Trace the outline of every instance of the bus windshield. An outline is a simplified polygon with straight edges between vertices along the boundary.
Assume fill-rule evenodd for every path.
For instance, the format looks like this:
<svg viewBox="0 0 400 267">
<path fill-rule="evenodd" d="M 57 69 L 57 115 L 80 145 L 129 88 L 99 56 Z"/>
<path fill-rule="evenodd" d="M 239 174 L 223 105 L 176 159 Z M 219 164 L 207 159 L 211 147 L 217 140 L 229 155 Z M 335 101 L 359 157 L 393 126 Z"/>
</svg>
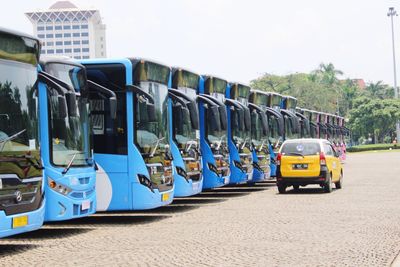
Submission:
<svg viewBox="0 0 400 267">
<path fill-rule="evenodd" d="M 72 166 L 87 166 L 89 162 L 91 147 L 89 135 L 89 103 L 85 92 L 87 89 L 86 82 L 86 75 L 84 71 L 81 67 L 67 64 L 52 63 L 46 65 L 46 72 L 58 78 L 71 86 L 78 93 L 76 99 L 77 112 L 72 116 L 70 115 L 65 118 L 59 117 L 58 96 L 56 91 L 52 90 L 49 99 L 50 106 L 49 115 L 50 140 L 51 158 L 53 164 L 57 166 L 67 166 L 70 162 Z"/>
<path fill-rule="evenodd" d="M 255 112 L 251 112 L 251 141 L 254 146 L 256 150 L 260 151 L 268 147 L 268 138 L 263 132 L 261 118 L 259 114 Z"/>
<path fill-rule="evenodd" d="M 142 81 L 138 84 L 143 90 L 153 96 L 155 108 L 156 121 L 149 121 L 147 114 L 147 102 L 138 100 L 136 103 L 136 141 L 142 153 L 146 155 L 159 156 L 165 152 L 168 141 L 168 113 L 167 109 L 168 103 L 168 89 L 167 85 L 155 82 L 146 81 Z"/>
<path fill-rule="evenodd" d="M 275 149 L 276 148 L 277 148 L 282 140 L 282 136 L 279 135 L 279 127 L 278 118 L 277 118 L 273 116 L 269 116 L 268 122 L 269 124 L 269 140 Z"/>
<path fill-rule="evenodd" d="M 36 177 L 41 177 L 42 171 L 38 168 L 41 164 L 39 150 L 38 127 L 38 99 L 34 86 L 37 79 L 37 62 L 38 44 L 31 39 L 9 35 L 4 33 L 0 33 L 0 160 L 2 163 L 0 170 L 0 174 L 16 174 L 20 179 Z"/>
<path fill-rule="evenodd" d="M 196 132 L 198 130 L 193 128 L 190 119 L 190 117 L 186 117 L 184 116 L 182 125 L 177 125 L 174 120 L 173 126 L 174 128 L 174 137 L 178 144 L 179 148 L 180 149 L 184 149 L 188 146 L 195 144 L 197 147 L 197 143 Z M 179 90 L 183 92 L 192 99 L 195 99 L 196 95 L 196 90 L 191 88 L 182 87 L 178 87 Z"/>
</svg>

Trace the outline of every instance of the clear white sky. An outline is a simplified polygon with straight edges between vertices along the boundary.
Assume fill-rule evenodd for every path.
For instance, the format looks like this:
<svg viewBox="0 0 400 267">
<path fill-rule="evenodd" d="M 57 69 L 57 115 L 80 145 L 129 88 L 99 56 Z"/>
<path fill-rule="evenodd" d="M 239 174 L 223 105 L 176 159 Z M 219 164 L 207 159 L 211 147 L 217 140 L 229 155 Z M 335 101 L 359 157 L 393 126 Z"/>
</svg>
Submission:
<svg viewBox="0 0 400 267">
<path fill-rule="evenodd" d="M 154 59 L 169 65 L 185 67 L 201 74 L 210 73 L 232 81 L 248 82 L 266 72 L 276 74 L 286 74 L 296 72 L 308 72 L 316 68 L 322 62 L 331 62 L 339 69 L 345 72 L 345 77 L 363 78 L 367 81 L 376 81 L 381 80 L 392 85 L 393 78 L 390 21 L 386 14 L 389 6 L 393 6 L 400 12 L 400 2 L 392 0 L 337 0 L 333 1 L 321 0 L 241 0 L 129 0 L 125 1 L 113 0 L 70 0 L 79 7 L 94 7 L 100 10 L 103 21 L 107 26 L 107 52 L 109 57 L 133 56 Z M 0 21 L 1 26 L 25 32 L 32 33 L 32 27 L 24 12 L 48 8 L 56 0 L 18 0 L 10 1 L 3 0 Z M 394 20 L 397 37 L 396 50 L 400 52 L 400 16 Z M 398 57 L 400 71 L 400 53 Z"/>
</svg>

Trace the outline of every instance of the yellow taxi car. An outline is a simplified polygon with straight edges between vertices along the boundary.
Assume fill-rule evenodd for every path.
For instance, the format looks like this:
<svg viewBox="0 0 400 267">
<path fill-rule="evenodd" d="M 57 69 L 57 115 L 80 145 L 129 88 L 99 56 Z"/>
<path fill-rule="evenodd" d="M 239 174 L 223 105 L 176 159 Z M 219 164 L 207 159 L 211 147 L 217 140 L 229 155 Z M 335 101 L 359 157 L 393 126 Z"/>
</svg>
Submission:
<svg viewBox="0 0 400 267">
<path fill-rule="evenodd" d="M 284 142 L 281 147 L 276 161 L 277 167 L 277 185 L 279 193 L 285 193 L 287 187 L 293 186 L 294 190 L 298 190 L 300 186 L 305 186 L 311 184 L 318 184 L 328 193 L 332 191 L 332 184 L 335 183 L 335 188 L 339 189 L 342 188 L 343 176 L 343 168 L 339 157 L 339 153 L 335 151 L 334 147 L 328 140 L 322 139 L 292 139 Z"/>
</svg>

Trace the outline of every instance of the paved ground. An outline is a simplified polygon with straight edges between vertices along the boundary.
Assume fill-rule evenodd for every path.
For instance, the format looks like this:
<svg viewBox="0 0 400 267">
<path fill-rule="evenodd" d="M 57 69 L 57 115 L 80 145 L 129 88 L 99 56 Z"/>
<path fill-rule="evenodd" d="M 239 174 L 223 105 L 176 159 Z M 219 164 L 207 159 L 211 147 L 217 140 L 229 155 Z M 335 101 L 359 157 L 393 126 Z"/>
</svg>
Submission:
<svg viewBox="0 0 400 267">
<path fill-rule="evenodd" d="M 390 266 L 400 249 L 400 153 L 369 153 L 349 156 L 345 168 L 344 188 L 325 195 L 318 187 L 305 188 L 298 193 L 291 191 L 285 195 L 278 195 L 275 187 L 263 183 L 254 187 L 231 187 L 204 193 L 199 196 L 175 201 L 173 205 L 149 212 L 102 214 L 80 220 L 49 225 L 38 231 L 0 240 L 0 266 L 60 265 L 107 266 L 111 265 L 138 266 L 339 266 Z"/>
</svg>

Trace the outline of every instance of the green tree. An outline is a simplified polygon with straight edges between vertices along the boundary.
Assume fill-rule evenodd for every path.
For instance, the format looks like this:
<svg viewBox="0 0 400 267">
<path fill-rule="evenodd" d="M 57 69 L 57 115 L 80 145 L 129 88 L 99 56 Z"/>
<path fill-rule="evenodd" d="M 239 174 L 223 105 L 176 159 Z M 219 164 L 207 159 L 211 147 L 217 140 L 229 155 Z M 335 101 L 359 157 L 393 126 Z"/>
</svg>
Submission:
<svg viewBox="0 0 400 267">
<path fill-rule="evenodd" d="M 354 102 L 354 107 L 350 112 L 349 125 L 356 137 L 364 137 L 373 136 L 373 141 L 382 143 L 386 136 L 392 136 L 395 130 L 395 122 L 400 119 L 400 101 L 396 99 L 373 99 L 366 97 L 359 97 Z"/>
<path fill-rule="evenodd" d="M 321 63 L 318 69 L 313 71 L 313 75 L 314 75 L 312 79 L 321 81 L 322 82 L 329 85 L 333 85 L 339 82 L 338 76 L 344 75 L 342 74 L 344 73 L 340 70 L 336 69 L 332 63 L 328 63 L 328 64 Z"/>
<path fill-rule="evenodd" d="M 383 83 L 382 81 L 379 81 L 375 83 L 369 83 L 365 89 L 365 95 L 370 97 L 373 98 L 383 99 L 392 98 L 394 97 L 394 92 L 393 87 L 388 86 L 388 85 Z"/>
</svg>

